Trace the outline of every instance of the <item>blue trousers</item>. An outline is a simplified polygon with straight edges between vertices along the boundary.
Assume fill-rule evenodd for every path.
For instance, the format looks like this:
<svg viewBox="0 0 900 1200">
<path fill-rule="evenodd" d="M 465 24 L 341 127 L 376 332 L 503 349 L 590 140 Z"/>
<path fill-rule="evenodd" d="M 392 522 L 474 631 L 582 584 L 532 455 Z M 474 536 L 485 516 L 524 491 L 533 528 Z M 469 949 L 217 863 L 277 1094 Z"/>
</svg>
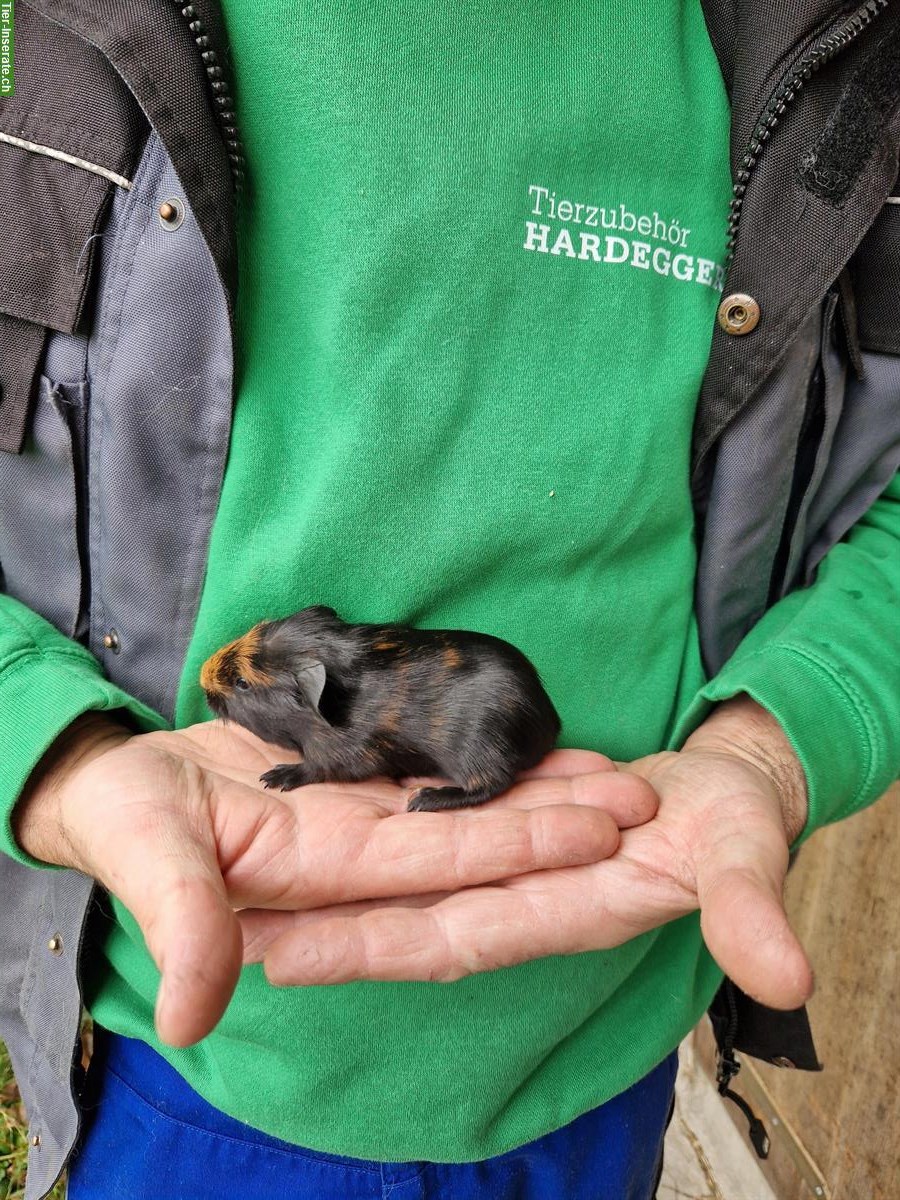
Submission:
<svg viewBox="0 0 900 1200">
<path fill-rule="evenodd" d="M 95 1060 L 89 1072 L 83 1132 L 70 1165 L 68 1200 L 228 1200 L 456 1200 L 653 1200 L 661 1171 L 663 1137 L 670 1117 L 677 1061 L 675 1052 L 623 1094 L 576 1119 L 572 1124 L 498 1157 L 472 1163 L 374 1162 L 311 1151 L 270 1137 L 219 1112 L 192 1090 L 171 1066 L 146 1044 L 97 1030 Z"/>
</svg>

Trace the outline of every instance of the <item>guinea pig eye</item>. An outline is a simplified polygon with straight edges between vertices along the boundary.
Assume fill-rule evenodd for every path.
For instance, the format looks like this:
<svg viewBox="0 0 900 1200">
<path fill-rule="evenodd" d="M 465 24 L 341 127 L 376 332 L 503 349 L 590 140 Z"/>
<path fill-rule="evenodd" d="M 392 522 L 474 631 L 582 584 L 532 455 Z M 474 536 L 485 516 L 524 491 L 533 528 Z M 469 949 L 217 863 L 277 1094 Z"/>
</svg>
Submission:
<svg viewBox="0 0 900 1200">
<path fill-rule="evenodd" d="M 249 682 L 243 677 L 238 677 L 235 681 L 235 686 L 240 690 L 249 690 L 250 686 Z"/>
</svg>

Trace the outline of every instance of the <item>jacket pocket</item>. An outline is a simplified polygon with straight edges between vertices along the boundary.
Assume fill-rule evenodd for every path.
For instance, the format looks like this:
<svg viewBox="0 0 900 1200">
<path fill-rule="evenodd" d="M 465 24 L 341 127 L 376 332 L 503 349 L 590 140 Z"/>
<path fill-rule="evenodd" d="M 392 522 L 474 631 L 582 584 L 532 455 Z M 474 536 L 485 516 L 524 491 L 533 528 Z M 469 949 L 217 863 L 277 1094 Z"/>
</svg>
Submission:
<svg viewBox="0 0 900 1200">
<path fill-rule="evenodd" d="M 859 341 L 862 349 L 883 353 L 900 354 L 900 194 L 889 198 L 850 262 L 857 312 Z"/>
<path fill-rule="evenodd" d="M 71 334 L 83 328 L 91 299 L 92 268 L 102 221 L 113 190 L 130 187 L 131 174 L 147 125 L 129 91 L 97 49 L 25 5 L 16 15 L 16 91 L 0 105 L 0 210 L 3 222 L 3 270 L 0 279 L 0 450 L 18 454 L 24 446 L 28 415 L 37 400 L 39 367 L 48 330 Z"/>
<path fill-rule="evenodd" d="M 0 451 L 15 454 L 23 452 L 30 413 L 38 407 L 38 378 L 48 336 L 53 331 L 69 335 L 86 326 L 94 252 L 110 194 L 117 185 L 92 171 L 52 158 L 41 149 L 28 148 L 5 141 L 10 116 L 0 109 L 0 210 L 4 215 L 4 268 L 0 282 Z"/>
<path fill-rule="evenodd" d="M 86 630 L 88 573 L 85 568 L 86 535 L 85 456 L 89 385 L 83 370 L 67 371 L 65 359 L 78 361 L 84 339 L 52 334 L 46 359 L 56 359 L 59 380 L 40 373 L 35 391 L 32 418 L 19 455 L 6 455 L 0 466 L 0 562 L 3 590 L 43 615 L 69 637 L 83 637 Z"/>
</svg>

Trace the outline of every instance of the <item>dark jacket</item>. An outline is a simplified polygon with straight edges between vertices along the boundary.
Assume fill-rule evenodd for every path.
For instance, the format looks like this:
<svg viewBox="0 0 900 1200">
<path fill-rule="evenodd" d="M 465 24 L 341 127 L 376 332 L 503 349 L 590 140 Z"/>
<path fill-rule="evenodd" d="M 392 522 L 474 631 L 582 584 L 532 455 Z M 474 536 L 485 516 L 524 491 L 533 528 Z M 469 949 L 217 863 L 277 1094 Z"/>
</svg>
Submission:
<svg viewBox="0 0 900 1200">
<path fill-rule="evenodd" d="M 215 0 L 20 0 L 16 7 L 16 94 L 0 102 L 0 202 L 4 216 L 4 281 L 0 294 L 0 560 L 3 587 L 92 651 L 109 677 L 168 718 L 196 611 L 227 448 L 232 404 L 232 317 L 236 284 L 235 207 L 245 182 L 222 24 Z M 806 0 L 776 9 L 760 0 L 705 0 L 706 18 L 732 101 L 732 256 L 695 422 L 693 485 L 700 543 L 696 603 L 705 667 L 714 674 L 770 604 L 811 580 L 823 555 L 860 519 L 900 465 L 900 212 L 896 202 L 900 140 L 900 2 L 871 0 L 861 6 Z M 94 885 L 73 871 L 36 872 L 7 859 L 0 861 L 0 1035 L 8 1044 L 31 1123 L 27 1200 L 45 1195 L 61 1171 L 77 1134 L 79 964 Z M 817 1067 L 804 1013 L 772 1014 L 727 989 L 715 1011 L 720 1040 L 784 1065 Z M 174 262 L 168 259 L 165 232 L 187 212 L 195 218 Z M 60 420 L 36 427 L 34 397 L 49 388 Z M 177 280 L 178 304 L 159 304 L 164 273 Z M 37 469 L 19 454 L 27 429 L 39 451 Z M 112 315 L 100 331 L 91 322 L 99 292 Z M 146 204 L 150 194 L 172 197 L 166 216 Z M 184 400 L 163 410 L 152 399 L 162 389 Z M 129 654 L 118 654 L 116 630 L 128 628 Z M 92 360 L 90 406 L 84 404 L 86 358 Z"/>
</svg>

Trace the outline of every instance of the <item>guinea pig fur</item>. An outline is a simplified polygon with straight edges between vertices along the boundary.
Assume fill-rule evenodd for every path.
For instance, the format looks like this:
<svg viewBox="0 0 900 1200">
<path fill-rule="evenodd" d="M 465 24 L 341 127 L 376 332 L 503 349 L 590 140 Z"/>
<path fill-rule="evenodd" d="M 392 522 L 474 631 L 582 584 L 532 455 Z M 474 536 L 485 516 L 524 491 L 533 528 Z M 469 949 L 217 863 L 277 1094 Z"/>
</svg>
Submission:
<svg viewBox="0 0 900 1200">
<path fill-rule="evenodd" d="M 434 811 L 481 804 L 507 789 L 519 773 L 537 764 L 555 745 L 561 722 L 530 661 L 510 643 L 488 635 L 458 630 L 420 630 L 403 625 L 345 624 L 331 608 L 315 605 L 284 619 L 259 624 L 210 656 L 199 677 L 211 709 L 273 744 L 300 752 L 303 762 L 276 766 L 260 777 L 267 786 L 287 791 L 309 783 L 358 781 L 377 776 L 436 775 L 453 781 L 453 786 L 422 788 L 412 796 L 409 809 Z"/>
</svg>

